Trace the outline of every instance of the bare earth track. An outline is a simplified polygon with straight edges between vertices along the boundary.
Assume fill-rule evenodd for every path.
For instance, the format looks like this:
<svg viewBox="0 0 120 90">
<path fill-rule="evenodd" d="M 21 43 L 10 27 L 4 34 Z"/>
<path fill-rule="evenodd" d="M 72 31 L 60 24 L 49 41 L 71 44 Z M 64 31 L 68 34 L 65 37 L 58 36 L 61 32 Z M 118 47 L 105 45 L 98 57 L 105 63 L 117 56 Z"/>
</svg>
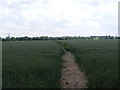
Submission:
<svg viewBox="0 0 120 90">
<path fill-rule="evenodd" d="M 87 88 L 87 84 L 86 86 L 87 82 L 87 80 L 83 72 L 82 73 L 79 67 L 75 61 L 75 58 L 74 57 L 71 53 L 67 52 L 63 47 L 64 52 L 65 50 L 65 56 L 64 54 L 63 58 L 65 61 L 63 64 L 64 68 L 62 70 L 62 74 L 61 83 L 64 89 L 65 88 Z"/>
</svg>

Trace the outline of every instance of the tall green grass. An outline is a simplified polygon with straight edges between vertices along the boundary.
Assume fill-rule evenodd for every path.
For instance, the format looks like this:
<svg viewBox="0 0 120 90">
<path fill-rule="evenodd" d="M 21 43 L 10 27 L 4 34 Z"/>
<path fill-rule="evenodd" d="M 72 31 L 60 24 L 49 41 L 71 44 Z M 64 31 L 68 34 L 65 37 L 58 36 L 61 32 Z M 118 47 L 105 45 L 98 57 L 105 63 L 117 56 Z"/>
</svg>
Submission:
<svg viewBox="0 0 120 90">
<path fill-rule="evenodd" d="M 85 73 L 88 79 L 88 87 L 91 88 L 114 88 L 118 87 L 118 40 L 65 40 L 67 41 L 62 41 L 62 42 L 70 44 L 74 50 L 73 49 L 69 51 L 72 51 L 76 58 L 76 61 Z"/>
<path fill-rule="evenodd" d="M 62 67 L 62 60 L 61 55 L 62 57 L 63 52 L 59 46 L 53 41 L 16 41 L 12 42 L 3 42 L 3 52 L 2 56 L 3 56 L 2 60 L 3 64 L 3 71 L 2 75 L 3 75 L 2 81 L 3 85 L 3 88 L 58 88 L 62 86 L 60 86 L 60 82 L 59 80 L 61 76 L 61 71 L 60 71 Z"/>
</svg>

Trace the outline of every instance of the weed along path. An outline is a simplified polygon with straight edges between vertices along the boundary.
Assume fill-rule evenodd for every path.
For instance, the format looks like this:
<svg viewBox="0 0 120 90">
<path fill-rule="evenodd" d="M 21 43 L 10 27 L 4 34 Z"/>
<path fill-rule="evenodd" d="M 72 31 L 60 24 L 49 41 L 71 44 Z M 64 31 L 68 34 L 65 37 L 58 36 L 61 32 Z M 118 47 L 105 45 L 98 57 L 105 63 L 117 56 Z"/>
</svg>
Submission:
<svg viewBox="0 0 120 90">
<path fill-rule="evenodd" d="M 65 60 L 63 64 L 64 68 L 62 70 L 61 85 L 62 83 L 63 88 L 87 88 L 87 84 L 86 86 L 87 82 L 86 76 L 85 78 L 83 71 L 82 73 L 79 67 L 75 61 L 75 59 L 73 55 L 69 52 L 67 52 L 63 47 L 64 52 L 65 50 L 65 55 L 63 57 L 64 61 Z"/>
</svg>

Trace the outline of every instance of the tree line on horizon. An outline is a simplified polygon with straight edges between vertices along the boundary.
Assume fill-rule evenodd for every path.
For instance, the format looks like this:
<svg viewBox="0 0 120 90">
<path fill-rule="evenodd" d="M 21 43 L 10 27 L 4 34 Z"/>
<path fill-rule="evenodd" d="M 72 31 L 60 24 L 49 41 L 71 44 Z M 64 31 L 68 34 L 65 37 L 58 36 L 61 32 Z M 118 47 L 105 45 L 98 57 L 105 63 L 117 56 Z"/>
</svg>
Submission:
<svg viewBox="0 0 120 90">
<path fill-rule="evenodd" d="M 104 36 L 92 36 L 88 37 L 80 36 L 69 36 L 57 37 L 53 37 L 43 36 L 37 37 L 39 36 L 35 37 L 30 37 L 26 36 L 22 37 L 11 37 L 9 36 L 4 38 L 0 38 L 2 41 L 20 41 L 33 40 L 63 40 L 76 39 L 120 39 L 120 37 L 114 36 L 109 36 L 111 35 L 107 36 L 108 35 Z"/>
</svg>

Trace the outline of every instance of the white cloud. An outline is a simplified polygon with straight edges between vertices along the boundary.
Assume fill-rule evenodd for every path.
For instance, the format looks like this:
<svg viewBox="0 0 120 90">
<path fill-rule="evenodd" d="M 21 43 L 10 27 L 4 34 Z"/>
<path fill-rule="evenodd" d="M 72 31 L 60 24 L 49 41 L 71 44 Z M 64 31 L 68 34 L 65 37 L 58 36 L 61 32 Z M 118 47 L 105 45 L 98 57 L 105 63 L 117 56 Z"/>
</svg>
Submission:
<svg viewBox="0 0 120 90">
<path fill-rule="evenodd" d="M 20 33 L 24 35 L 24 33 L 30 35 L 46 35 L 51 36 L 51 35 L 55 36 L 55 35 L 59 36 L 64 35 L 86 35 L 99 34 L 104 35 L 108 33 L 112 35 L 117 35 L 118 31 L 117 28 L 118 24 L 117 26 L 118 9 L 117 11 L 118 4 L 118 0 L 71 0 L 2 0 L 0 4 L 0 24 L 1 24 L 0 28 L 0 32 L 8 33 L 8 32 L 16 36 L 17 35 L 21 34 Z"/>
</svg>

